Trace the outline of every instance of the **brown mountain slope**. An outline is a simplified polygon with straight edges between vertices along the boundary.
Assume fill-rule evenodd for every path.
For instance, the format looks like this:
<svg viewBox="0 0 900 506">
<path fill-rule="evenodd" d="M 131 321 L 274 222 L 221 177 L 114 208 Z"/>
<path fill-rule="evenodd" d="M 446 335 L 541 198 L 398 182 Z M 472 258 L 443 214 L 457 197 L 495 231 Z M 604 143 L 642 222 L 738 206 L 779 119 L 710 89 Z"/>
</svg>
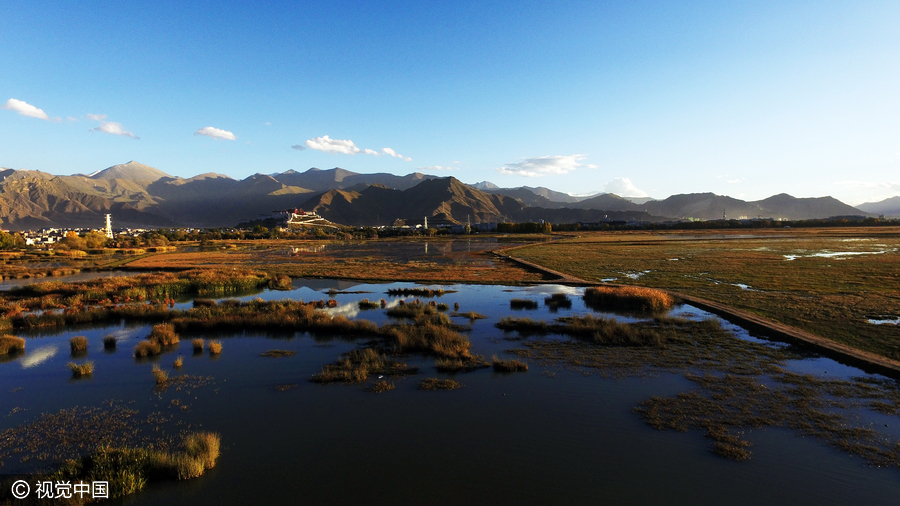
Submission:
<svg viewBox="0 0 900 506">
<path fill-rule="evenodd" d="M 523 208 L 520 203 L 509 197 L 487 194 L 464 184 L 454 178 L 450 177 L 425 180 L 415 187 L 401 191 L 378 185 L 371 186 L 360 192 L 349 192 L 334 190 L 317 195 L 303 204 L 303 209 L 314 211 L 333 222 L 351 225 L 387 225 L 398 219 L 419 223 L 426 217 L 444 220 L 459 224 L 465 223 L 468 218 L 474 223 L 503 221 Z"/>
</svg>

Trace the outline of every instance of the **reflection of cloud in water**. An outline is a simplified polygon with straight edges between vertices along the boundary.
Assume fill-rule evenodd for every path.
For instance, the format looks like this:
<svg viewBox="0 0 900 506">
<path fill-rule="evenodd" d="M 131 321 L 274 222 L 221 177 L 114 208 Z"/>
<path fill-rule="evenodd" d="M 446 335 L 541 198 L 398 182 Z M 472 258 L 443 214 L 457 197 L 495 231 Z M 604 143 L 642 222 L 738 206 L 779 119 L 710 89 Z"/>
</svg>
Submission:
<svg viewBox="0 0 900 506">
<path fill-rule="evenodd" d="M 54 346 L 45 346 L 29 352 L 28 354 L 20 363 L 23 369 L 31 368 L 39 365 L 45 362 L 54 356 L 58 352 L 58 348 Z"/>
<path fill-rule="evenodd" d="M 344 304 L 334 308 L 329 308 L 323 309 L 332 316 L 343 316 L 352 319 L 357 317 L 359 313 L 359 307 L 357 302 L 350 303 Z"/>
<path fill-rule="evenodd" d="M 548 295 L 556 293 L 563 293 L 575 296 L 583 296 L 583 288 L 563 285 L 536 285 L 538 286 L 528 287 L 525 291 L 536 294 L 546 294 Z"/>
</svg>

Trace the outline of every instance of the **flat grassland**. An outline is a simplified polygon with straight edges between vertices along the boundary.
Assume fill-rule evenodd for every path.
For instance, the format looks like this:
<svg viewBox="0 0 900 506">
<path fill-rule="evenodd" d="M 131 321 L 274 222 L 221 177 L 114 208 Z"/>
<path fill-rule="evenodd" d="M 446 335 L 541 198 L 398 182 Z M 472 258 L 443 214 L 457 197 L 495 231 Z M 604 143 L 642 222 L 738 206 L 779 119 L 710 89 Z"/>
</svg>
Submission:
<svg viewBox="0 0 900 506">
<path fill-rule="evenodd" d="M 666 289 L 730 305 L 853 347 L 900 361 L 900 326 L 869 323 L 870 319 L 895 319 L 900 317 L 900 227 L 880 228 L 843 228 L 701 231 L 584 233 L 562 241 L 517 247 L 505 251 L 514 257 L 592 282 L 608 282 Z"/>
</svg>

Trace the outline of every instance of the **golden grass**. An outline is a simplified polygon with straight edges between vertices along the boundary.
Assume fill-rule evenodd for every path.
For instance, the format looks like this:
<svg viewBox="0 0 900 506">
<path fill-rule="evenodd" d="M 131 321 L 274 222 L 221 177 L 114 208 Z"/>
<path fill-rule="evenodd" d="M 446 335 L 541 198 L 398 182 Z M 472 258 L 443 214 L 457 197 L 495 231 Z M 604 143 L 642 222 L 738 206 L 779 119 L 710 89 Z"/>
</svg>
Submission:
<svg viewBox="0 0 900 506">
<path fill-rule="evenodd" d="M 153 326 L 150 334 L 147 339 L 162 346 L 170 346 L 179 343 L 180 341 L 179 335 L 176 333 L 173 325 L 168 323 L 164 323 L 162 324 L 158 324 Z"/>
<path fill-rule="evenodd" d="M 73 337 L 69 340 L 70 348 L 72 353 L 78 353 L 83 352 L 87 350 L 87 338 L 84 336 L 77 336 Z"/>
<path fill-rule="evenodd" d="M 17 351 L 25 350 L 25 339 L 19 337 L 8 335 L 0 335 L 0 355 L 5 355 Z"/>
<path fill-rule="evenodd" d="M 470 350 L 471 344 L 467 337 L 444 326 L 427 323 L 423 324 L 394 326 L 388 330 L 388 335 L 395 349 L 399 352 L 407 352 L 412 351 L 434 355 L 446 358 L 471 358 Z"/>
<path fill-rule="evenodd" d="M 205 344 L 203 339 L 197 338 L 196 338 L 191 341 L 192 343 L 193 350 L 196 352 L 202 352 Z"/>
<path fill-rule="evenodd" d="M 439 358 L 435 360 L 435 365 L 438 372 L 466 372 L 489 367 L 492 365 L 486 361 L 481 355 L 463 359 L 449 358 Z"/>
<path fill-rule="evenodd" d="M 91 360 L 80 364 L 77 364 L 73 362 L 69 362 L 67 365 L 71 371 L 73 377 L 80 377 L 92 375 L 94 368 L 94 364 Z"/>
<path fill-rule="evenodd" d="M 154 364 L 153 368 L 151 371 L 155 379 L 157 385 L 160 386 L 165 385 L 169 379 L 167 371 L 160 369 L 158 365 Z"/>
<path fill-rule="evenodd" d="M 222 345 L 221 341 L 215 340 L 209 342 L 208 348 L 211 355 L 217 355 L 221 353 L 222 349 Z"/>
<path fill-rule="evenodd" d="M 663 312 L 673 307 L 674 301 L 673 297 L 664 292 L 647 288 L 625 286 L 619 287 L 599 286 L 587 288 L 583 296 L 586 306 L 597 309 L 618 309 L 651 312 Z"/>
<path fill-rule="evenodd" d="M 94 451 L 77 459 L 67 461 L 55 471 L 36 477 L 41 480 L 77 483 L 101 481 L 109 482 L 109 499 L 114 499 L 138 492 L 151 482 L 168 479 L 191 479 L 201 476 L 207 470 L 214 467 L 220 454 L 221 438 L 217 433 L 197 432 L 185 435 L 178 451 L 170 452 L 155 448 L 101 446 Z M 85 504 L 74 496 L 72 501 L 66 501 L 65 504 Z"/>
<path fill-rule="evenodd" d="M 176 369 L 180 369 L 183 365 L 183 358 L 180 356 L 174 361 L 173 366 Z"/>
<path fill-rule="evenodd" d="M 142 340 L 135 346 L 134 351 L 134 357 L 146 357 L 160 354 L 162 351 L 162 347 L 159 343 L 152 341 L 146 340 Z"/>
</svg>

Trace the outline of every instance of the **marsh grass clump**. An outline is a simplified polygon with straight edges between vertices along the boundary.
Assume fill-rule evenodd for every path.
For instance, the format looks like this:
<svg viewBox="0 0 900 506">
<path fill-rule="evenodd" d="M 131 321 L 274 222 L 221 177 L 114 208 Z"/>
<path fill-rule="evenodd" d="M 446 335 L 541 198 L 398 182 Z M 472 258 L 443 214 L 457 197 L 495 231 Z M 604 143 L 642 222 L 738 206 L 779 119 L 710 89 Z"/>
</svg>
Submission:
<svg viewBox="0 0 900 506">
<path fill-rule="evenodd" d="M 298 352 L 289 350 L 270 350 L 261 354 L 261 356 L 266 357 L 274 358 L 289 357 L 294 355 Z"/>
<path fill-rule="evenodd" d="M 672 329 L 668 332 L 661 331 L 668 320 L 655 319 L 655 323 L 641 323 L 637 324 L 619 323 L 616 319 L 587 315 L 573 317 L 557 318 L 554 323 L 548 323 L 542 320 L 536 321 L 526 318 L 504 317 L 494 326 L 506 332 L 515 331 L 523 335 L 552 333 L 573 336 L 591 340 L 597 344 L 615 346 L 662 346 L 669 337 L 676 338 L 677 332 Z"/>
<path fill-rule="evenodd" d="M 437 308 L 429 304 L 425 304 L 419 301 L 413 301 L 415 302 L 401 304 L 397 306 L 388 309 L 386 312 L 388 316 L 396 318 L 416 318 L 423 315 L 432 315 L 437 313 Z"/>
<path fill-rule="evenodd" d="M 324 366 L 321 372 L 313 375 L 309 380 L 316 383 L 358 383 L 366 380 L 370 374 L 388 375 L 392 376 L 414 374 L 419 370 L 415 367 L 410 367 L 403 363 L 391 360 L 373 348 L 355 349 L 344 355 L 337 363 Z"/>
<path fill-rule="evenodd" d="M 419 385 L 419 389 L 424 390 L 455 390 L 463 387 L 463 384 L 451 379 L 427 378 L 420 381 Z"/>
<path fill-rule="evenodd" d="M 605 309 L 612 308 L 635 311 L 652 312 L 663 312 L 671 308 L 674 304 L 674 298 L 667 293 L 654 289 L 628 286 L 618 287 L 599 286 L 586 289 L 583 298 L 587 306 L 593 309 Z"/>
<path fill-rule="evenodd" d="M 514 298 L 509 300 L 510 309 L 518 310 L 529 309 L 538 309 L 538 304 L 535 300 Z"/>
<path fill-rule="evenodd" d="M 556 312 L 561 308 L 566 309 L 570 309 L 572 306 L 572 302 L 566 293 L 555 293 L 550 296 L 545 298 L 544 301 L 545 306 L 547 306 L 551 312 Z"/>
<path fill-rule="evenodd" d="M 213 299 L 198 298 L 194 299 L 192 305 L 196 308 L 204 308 L 204 307 L 208 308 L 218 306 L 217 301 Z"/>
<path fill-rule="evenodd" d="M 197 338 L 192 340 L 192 347 L 195 353 L 202 353 L 205 344 L 203 339 L 199 338 Z"/>
<path fill-rule="evenodd" d="M 113 335 L 109 335 L 103 338 L 104 350 L 115 350 L 117 346 L 117 338 Z"/>
<path fill-rule="evenodd" d="M 87 350 L 87 338 L 84 336 L 78 336 L 72 337 L 69 341 L 70 347 L 72 354 L 84 354 Z"/>
<path fill-rule="evenodd" d="M 69 362 L 67 365 L 71 371 L 74 378 L 77 378 L 92 375 L 94 369 L 94 365 L 92 361 L 88 361 L 80 364 L 77 364 L 73 362 Z"/>
<path fill-rule="evenodd" d="M 162 346 L 169 346 L 177 344 L 180 342 L 179 336 L 175 331 L 174 325 L 167 323 L 154 325 L 152 328 L 148 340 L 155 342 Z"/>
<path fill-rule="evenodd" d="M 487 319 L 488 317 L 482 314 L 472 311 L 461 313 L 457 311 L 450 313 L 450 317 L 459 317 L 466 318 L 472 321 L 479 319 Z"/>
<path fill-rule="evenodd" d="M 8 335 L 0 335 L 0 355 L 4 355 L 14 353 L 25 349 L 25 339 L 19 337 Z"/>
<path fill-rule="evenodd" d="M 155 379 L 157 386 L 161 386 L 166 384 L 169 380 L 168 373 L 159 368 L 159 366 L 155 364 L 151 371 Z"/>
<path fill-rule="evenodd" d="M 440 358 L 435 360 L 435 363 L 437 371 L 450 373 L 461 372 L 467 372 L 479 369 L 486 368 L 492 366 L 481 356 L 473 356 L 473 357 L 461 359 L 455 358 Z"/>
<path fill-rule="evenodd" d="M 360 310 L 375 310 L 379 309 L 383 306 L 380 301 L 369 301 L 366 297 L 358 302 L 358 306 Z"/>
<path fill-rule="evenodd" d="M 396 388 L 396 386 L 393 382 L 389 382 L 384 380 L 374 383 L 368 390 L 373 393 L 381 393 L 392 390 Z"/>
<path fill-rule="evenodd" d="M 222 349 L 222 345 L 221 341 L 217 340 L 209 341 L 209 351 L 211 355 L 217 355 L 221 353 Z"/>
<path fill-rule="evenodd" d="M 162 346 L 158 343 L 153 341 L 147 340 L 141 340 L 135 347 L 134 352 L 134 356 L 141 358 L 156 355 L 162 353 Z"/>
<path fill-rule="evenodd" d="M 501 372 L 523 372 L 528 370 L 528 364 L 518 359 L 500 360 L 495 354 L 492 358 L 492 366 L 494 371 Z"/>
<path fill-rule="evenodd" d="M 294 289 L 293 288 L 291 277 L 284 274 L 277 274 L 269 278 L 268 285 L 269 289 L 286 291 Z"/>
<path fill-rule="evenodd" d="M 176 369 L 180 369 L 183 365 L 183 357 L 179 356 L 180 357 L 177 357 L 172 366 Z"/>
<path fill-rule="evenodd" d="M 109 499 L 115 499 L 140 491 L 150 482 L 168 479 L 192 479 L 200 476 L 208 469 L 214 467 L 219 456 L 220 438 L 219 434 L 204 432 L 194 432 L 184 436 L 181 446 L 177 451 L 171 452 L 154 447 L 123 447 L 103 446 L 77 459 L 67 461 L 55 471 L 42 475 L 41 479 L 55 481 L 80 482 L 106 481 L 109 485 Z M 70 504 L 84 504 L 80 501 L 74 501 Z"/>
<path fill-rule="evenodd" d="M 471 357 L 470 351 L 471 343 L 465 336 L 449 328 L 426 323 L 421 325 L 400 325 L 392 327 L 388 332 L 392 344 L 398 352 L 407 352 L 412 351 L 430 354 L 445 358 L 467 358 Z"/>
</svg>

